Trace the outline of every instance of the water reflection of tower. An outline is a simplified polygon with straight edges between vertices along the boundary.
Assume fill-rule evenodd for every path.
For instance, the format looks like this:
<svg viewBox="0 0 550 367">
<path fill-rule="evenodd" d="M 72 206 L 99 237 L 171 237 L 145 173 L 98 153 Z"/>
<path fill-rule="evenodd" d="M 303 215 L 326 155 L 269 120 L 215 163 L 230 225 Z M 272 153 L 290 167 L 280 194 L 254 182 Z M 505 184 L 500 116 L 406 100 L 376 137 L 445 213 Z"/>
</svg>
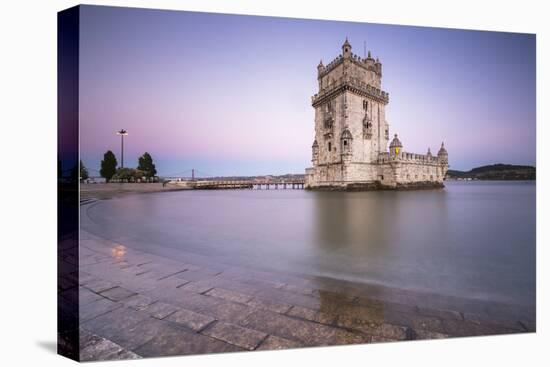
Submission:
<svg viewBox="0 0 550 367">
<path fill-rule="evenodd" d="M 318 255 L 321 262 L 329 265 L 330 261 L 321 257 L 334 255 L 340 261 L 345 261 L 349 256 L 350 262 L 357 263 L 362 259 L 371 260 L 392 257 L 403 257 L 425 246 L 421 241 L 432 242 L 434 237 L 444 236 L 446 230 L 447 206 L 448 194 L 443 190 L 427 190 L 425 191 L 390 191 L 358 192 L 322 192 L 314 193 L 314 223 L 312 227 L 315 246 L 320 250 Z"/>
<path fill-rule="evenodd" d="M 347 207 L 349 203 L 345 198 L 345 193 L 325 192 L 314 192 L 314 223 L 312 227 L 315 245 L 324 250 L 332 251 L 345 246 L 348 241 L 348 234 L 345 228 L 348 212 Z"/>
<path fill-rule="evenodd" d="M 313 266 L 317 274 L 333 277 L 366 282 L 376 281 L 399 287 L 406 287 L 424 284 L 428 268 L 437 273 L 439 263 L 432 256 L 439 256 L 442 239 L 449 238 L 447 225 L 448 210 L 447 206 L 448 194 L 445 190 L 425 190 L 427 191 L 342 192 L 318 193 L 314 202 L 314 221 L 312 238 L 316 247 Z M 326 280 L 319 279 L 318 287 L 322 288 Z"/>
<path fill-rule="evenodd" d="M 392 222 L 399 218 L 398 202 L 395 198 L 396 192 L 318 192 L 314 200 L 315 222 L 313 227 L 315 243 L 321 250 L 347 253 L 351 256 L 356 255 L 366 255 L 387 249 L 389 241 L 394 234 L 392 227 Z"/>
<path fill-rule="evenodd" d="M 346 293 L 342 283 L 335 282 L 332 278 L 367 282 L 371 279 L 379 278 L 379 271 L 387 271 L 376 263 L 381 259 L 386 259 L 391 256 L 393 249 L 392 243 L 395 239 L 396 234 L 392 226 L 392 221 L 400 217 L 398 213 L 399 200 L 396 200 L 396 192 L 315 192 L 313 235 L 315 248 L 313 249 L 312 264 L 314 272 L 324 277 L 315 278 L 316 284 L 319 289 L 334 289 L 336 283 L 340 293 Z M 321 312 L 332 308 L 332 300 L 329 293 L 326 300 L 320 291 L 320 302 Z"/>
</svg>

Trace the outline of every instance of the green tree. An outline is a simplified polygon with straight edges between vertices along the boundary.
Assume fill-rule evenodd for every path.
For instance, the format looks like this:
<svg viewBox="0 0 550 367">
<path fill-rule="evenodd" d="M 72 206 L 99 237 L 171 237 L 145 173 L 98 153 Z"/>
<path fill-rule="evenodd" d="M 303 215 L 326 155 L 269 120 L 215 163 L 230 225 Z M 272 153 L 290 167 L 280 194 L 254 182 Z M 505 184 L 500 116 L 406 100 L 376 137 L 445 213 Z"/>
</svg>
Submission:
<svg viewBox="0 0 550 367">
<path fill-rule="evenodd" d="M 80 180 L 86 180 L 89 178 L 89 174 L 87 169 L 84 165 L 82 161 L 80 161 L 80 169 L 79 177 L 80 175 Z"/>
<path fill-rule="evenodd" d="M 132 168 L 129 168 L 125 167 L 123 168 L 118 168 L 112 178 L 114 180 L 124 180 L 130 182 L 134 182 L 137 180 L 142 178 L 145 174 L 143 171 Z"/>
<path fill-rule="evenodd" d="M 139 156 L 138 165 L 138 170 L 142 171 L 144 172 L 146 177 L 154 177 L 157 173 L 155 165 L 151 156 L 148 152 L 145 152 L 140 158 Z"/>
<path fill-rule="evenodd" d="M 115 156 L 112 151 L 108 150 L 104 155 L 104 159 L 101 162 L 100 175 L 105 178 L 108 183 L 116 172 L 117 161 Z"/>
</svg>

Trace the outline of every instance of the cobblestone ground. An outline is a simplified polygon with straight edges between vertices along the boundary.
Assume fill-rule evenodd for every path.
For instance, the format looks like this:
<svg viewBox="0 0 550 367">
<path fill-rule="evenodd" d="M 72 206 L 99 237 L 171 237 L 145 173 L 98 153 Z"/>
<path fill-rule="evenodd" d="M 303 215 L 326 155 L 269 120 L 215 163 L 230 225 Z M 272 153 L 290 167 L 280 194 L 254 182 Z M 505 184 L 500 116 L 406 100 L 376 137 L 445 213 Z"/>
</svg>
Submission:
<svg viewBox="0 0 550 367">
<path fill-rule="evenodd" d="M 80 360 L 104 360 L 176 355 L 277 349 L 378 342 L 531 332 L 535 330 L 534 315 L 503 304 L 475 301 L 347 282 L 326 278 L 260 271 L 213 263 L 205 258 L 190 254 L 185 263 L 135 250 L 99 238 L 81 231 L 79 292 L 80 322 Z M 63 295 L 63 279 L 59 283 Z"/>
</svg>

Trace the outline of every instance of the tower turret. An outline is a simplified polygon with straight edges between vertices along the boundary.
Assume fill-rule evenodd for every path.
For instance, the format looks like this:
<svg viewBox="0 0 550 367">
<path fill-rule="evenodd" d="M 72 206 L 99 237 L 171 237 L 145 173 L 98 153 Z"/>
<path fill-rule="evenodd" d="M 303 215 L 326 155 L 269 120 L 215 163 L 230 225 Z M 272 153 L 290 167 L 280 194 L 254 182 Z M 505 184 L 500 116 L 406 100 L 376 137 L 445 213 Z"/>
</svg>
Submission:
<svg viewBox="0 0 550 367">
<path fill-rule="evenodd" d="M 319 147 L 316 139 L 313 143 L 312 146 L 312 162 L 314 166 L 318 164 L 318 159 Z"/>
<path fill-rule="evenodd" d="M 403 146 L 401 142 L 398 138 L 397 134 L 395 134 L 393 139 L 390 144 L 390 156 L 395 157 L 402 151 L 402 148 Z"/>
<path fill-rule="evenodd" d="M 447 151 L 444 146 L 444 144 L 442 141 L 441 147 L 438 152 L 438 157 L 441 163 L 446 164 L 448 164 L 448 155 Z"/>
<path fill-rule="evenodd" d="M 352 55 L 351 54 L 352 47 L 348 40 L 347 36 L 344 43 L 342 46 L 342 53 L 343 57 L 348 58 Z"/>
<path fill-rule="evenodd" d="M 366 60 L 365 58 L 364 60 L 365 64 L 366 64 L 368 69 L 374 71 L 375 71 L 375 61 L 371 54 L 371 52 L 369 49 Z"/>
<path fill-rule="evenodd" d="M 382 75 L 382 65 L 378 58 L 376 58 L 375 64 L 374 64 L 376 72 L 381 78 Z"/>
</svg>

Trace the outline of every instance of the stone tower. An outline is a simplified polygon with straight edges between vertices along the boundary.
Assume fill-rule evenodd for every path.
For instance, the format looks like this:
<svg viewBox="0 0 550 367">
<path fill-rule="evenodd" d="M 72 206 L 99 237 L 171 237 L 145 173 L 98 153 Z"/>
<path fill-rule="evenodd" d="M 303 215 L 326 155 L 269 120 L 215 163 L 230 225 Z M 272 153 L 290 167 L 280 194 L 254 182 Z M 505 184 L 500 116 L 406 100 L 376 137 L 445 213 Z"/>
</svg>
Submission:
<svg viewBox="0 0 550 367">
<path fill-rule="evenodd" d="M 306 188 L 355 189 L 388 188 L 442 187 L 448 165 L 448 155 L 443 145 L 435 158 L 429 151 L 426 155 L 404 152 L 402 142 L 395 136 L 388 152 L 389 132 L 389 125 L 385 117 L 385 109 L 389 102 L 389 94 L 381 89 L 382 81 L 382 65 L 378 58 L 374 59 L 369 51 L 367 57 L 362 58 L 352 53 L 352 47 L 347 38 L 341 48 L 341 54 L 325 66 L 321 60 L 317 67 L 318 91 L 312 98 L 312 105 L 315 110 L 315 134 L 312 146 L 312 167 L 305 170 Z"/>
<path fill-rule="evenodd" d="M 388 103 L 389 97 L 387 93 L 381 90 L 382 66 L 379 60 L 372 58 L 370 50 L 366 58 L 361 58 L 352 53 L 352 47 L 347 38 L 343 45 L 341 54 L 325 67 L 321 61 L 317 68 L 317 75 L 319 88 L 318 92 L 312 99 L 312 104 L 315 109 L 315 138 L 312 149 L 313 164 L 323 167 L 326 172 L 327 178 L 331 177 L 336 180 L 351 178 L 355 169 L 351 165 L 375 163 L 380 152 L 386 151 L 389 129 L 385 117 L 385 107 Z"/>
</svg>

